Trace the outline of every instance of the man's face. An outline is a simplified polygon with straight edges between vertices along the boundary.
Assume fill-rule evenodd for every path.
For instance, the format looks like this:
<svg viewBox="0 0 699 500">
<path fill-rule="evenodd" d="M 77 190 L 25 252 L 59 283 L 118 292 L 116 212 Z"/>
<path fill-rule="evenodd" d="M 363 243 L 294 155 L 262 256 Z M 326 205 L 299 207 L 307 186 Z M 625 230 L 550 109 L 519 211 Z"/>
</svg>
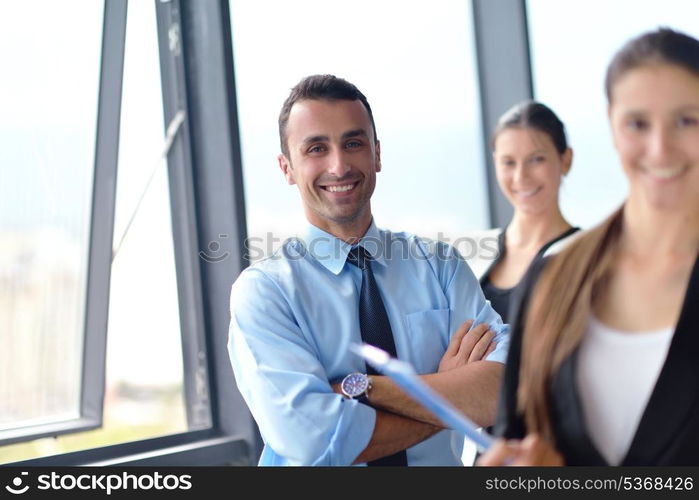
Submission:
<svg viewBox="0 0 699 500">
<path fill-rule="evenodd" d="M 293 104 L 286 128 L 286 139 L 288 155 L 278 155 L 279 165 L 289 184 L 296 184 L 300 192 L 306 216 L 310 223 L 332 234 L 343 236 L 350 231 L 365 231 L 371 220 L 370 199 L 375 187 L 376 174 L 380 169 L 380 148 L 375 139 L 368 112 L 360 101 L 336 100 L 304 100 Z"/>
</svg>

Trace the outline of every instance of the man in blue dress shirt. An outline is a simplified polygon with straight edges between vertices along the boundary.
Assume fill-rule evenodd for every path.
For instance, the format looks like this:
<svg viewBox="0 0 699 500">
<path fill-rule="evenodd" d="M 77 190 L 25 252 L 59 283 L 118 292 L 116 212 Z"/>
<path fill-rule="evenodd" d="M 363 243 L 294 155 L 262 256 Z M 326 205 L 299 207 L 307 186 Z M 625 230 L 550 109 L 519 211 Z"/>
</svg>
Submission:
<svg viewBox="0 0 699 500">
<path fill-rule="evenodd" d="M 369 203 L 381 168 L 379 143 L 370 106 L 362 93 L 351 83 L 327 74 L 303 78 L 287 99 L 278 118 L 282 151 L 277 160 L 288 184 L 298 186 L 308 224 L 304 235 L 286 241 L 278 252 L 243 271 L 232 287 L 229 352 L 237 384 L 259 427 L 265 444 L 259 465 L 359 465 L 406 449 L 408 465 L 461 465 L 463 438 L 442 425 L 428 412 L 408 398 L 386 377 L 372 376 L 371 388 L 362 402 L 342 396 L 337 383 L 352 372 L 365 372 L 364 361 L 349 351 L 349 345 L 361 342 L 358 307 L 363 271 L 346 261 L 351 246 L 360 244 L 373 256 L 372 268 L 390 322 L 398 357 L 411 363 L 426 382 L 448 398 L 476 422 L 486 427 L 493 422 L 499 385 L 508 345 L 508 328 L 484 298 L 476 278 L 457 251 L 445 244 L 376 228 Z"/>
</svg>

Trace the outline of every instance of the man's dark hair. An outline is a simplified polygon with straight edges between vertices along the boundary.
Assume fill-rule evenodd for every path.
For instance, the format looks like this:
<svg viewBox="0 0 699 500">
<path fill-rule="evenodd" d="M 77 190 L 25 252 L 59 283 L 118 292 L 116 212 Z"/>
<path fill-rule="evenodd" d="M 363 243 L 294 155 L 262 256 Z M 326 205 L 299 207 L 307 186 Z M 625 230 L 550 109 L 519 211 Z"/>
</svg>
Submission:
<svg viewBox="0 0 699 500">
<path fill-rule="evenodd" d="M 374 134 L 374 140 L 378 141 L 372 110 L 364 94 L 353 84 L 341 78 L 331 75 L 313 75 L 304 78 L 295 86 L 283 104 L 279 117 L 279 132 L 281 149 L 284 154 L 288 156 L 288 148 L 286 138 L 286 129 L 291 109 L 295 103 L 304 100 L 338 100 L 361 101 L 368 113 Z"/>
</svg>

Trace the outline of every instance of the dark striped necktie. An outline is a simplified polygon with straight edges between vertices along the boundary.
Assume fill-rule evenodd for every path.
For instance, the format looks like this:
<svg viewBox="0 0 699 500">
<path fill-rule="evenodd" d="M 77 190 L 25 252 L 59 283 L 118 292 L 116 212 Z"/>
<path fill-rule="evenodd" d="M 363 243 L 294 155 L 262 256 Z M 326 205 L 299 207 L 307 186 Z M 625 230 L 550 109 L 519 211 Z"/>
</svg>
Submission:
<svg viewBox="0 0 699 500">
<path fill-rule="evenodd" d="M 395 358 L 397 353 L 390 323 L 371 268 L 372 257 L 363 247 L 358 246 L 351 249 L 347 258 L 348 262 L 358 267 L 362 272 L 362 280 L 359 304 L 359 317 L 361 336 L 364 343 L 370 344 L 382 349 Z M 403 450 L 392 455 L 366 463 L 370 466 L 407 466 L 407 453 Z M 366 365 L 367 374 L 377 374 L 373 367 Z"/>
</svg>

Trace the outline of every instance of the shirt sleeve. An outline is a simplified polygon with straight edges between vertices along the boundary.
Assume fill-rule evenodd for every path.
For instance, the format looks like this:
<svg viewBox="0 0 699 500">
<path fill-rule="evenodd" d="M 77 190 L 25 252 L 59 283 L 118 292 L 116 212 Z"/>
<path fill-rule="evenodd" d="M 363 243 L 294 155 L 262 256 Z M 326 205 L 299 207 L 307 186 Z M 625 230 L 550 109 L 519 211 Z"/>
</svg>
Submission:
<svg viewBox="0 0 699 500">
<path fill-rule="evenodd" d="M 356 401 L 348 400 L 333 392 L 325 370 L 319 361 L 312 341 L 305 337 L 294 318 L 293 310 L 280 287 L 264 272 L 250 267 L 243 272 L 233 285 L 231 295 L 231 320 L 229 332 L 228 350 L 237 385 L 257 423 L 266 445 L 289 464 L 302 465 L 351 465 L 360 452 L 367 446 L 372 435 L 376 417 L 375 410 Z"/>
<path fill-rule="evenodd" d="M 444 260 L 445 264 L 443 275 L 447 281 L 446 292 L 450 305 L 450 337 L 466 320 L 475 319 L 474 324 L 488 323 L 495 334 L 496 349 L 487 356 L 486 360 L 505 363 L 508 351 L 510 338 L 510 325 L 504 324 L 499 314 L 494 310 L 486 299 L 477 279 L 466 262 L 454 248 L 450 247 L 444 253 L 450 257 Z"/>
</svg>

